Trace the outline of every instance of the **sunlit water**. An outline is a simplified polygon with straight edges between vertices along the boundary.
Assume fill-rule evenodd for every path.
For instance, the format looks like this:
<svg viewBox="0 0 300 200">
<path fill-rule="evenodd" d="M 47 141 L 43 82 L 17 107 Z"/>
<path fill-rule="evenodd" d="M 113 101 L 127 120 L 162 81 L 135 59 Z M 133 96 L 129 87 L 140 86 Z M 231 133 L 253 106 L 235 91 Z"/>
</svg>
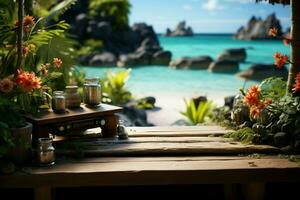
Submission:
<svg viewBox="0 0 300 200">
<path fill-rule="evenodd" d="M 150 95 L 158 97 L 164 107 L 168 110 L 168 106 L 182 100 L 185 97 L 190 97 L 200 95 L 205 95 L 212 99 L 219 104 L 223 104 L 223 97 L 229 95 L 235 95 L 241 87 L 243 87 L 244 81 L 237 78 L 232 74 L 211 73 L 206 70 L 175 70 L 165 66 L 144 66 L 142 67 L 136 67 L 132 68 L 132 72 L 128 83 L 128 87 L 132 93 L 139 97 Z M 279 51 L 283 53 L 289 54 L 289 48 L 283 45 L 282 41 L 241 41 L 232 39 L 232 35 L 216 35 L 203 34 L 192 37 L 167 37 L 159 36 L 160 43 L 165 50 L 170 50 L 173 55 L 173 59 L 185 56 L 193 56 L 208 55 L 215 59 L 221 53 L 223 49 L 232 48 L 246 48 L 247 54 L 247 59 L 245 63 L 240 64 L 240 70 L 244 70 L 254 63 L 273 63 L 273 55 L 275 51 Z M 118 68 L 94 67 L 84 67 L 88 76 L 95 77 L 103 77 L 108 70 L 121 70 Z M 247 87 L 256 82 L 247 82 L 246 87 Z M 183 104 L 181 103 L 181 109 Z"/>
</svg>

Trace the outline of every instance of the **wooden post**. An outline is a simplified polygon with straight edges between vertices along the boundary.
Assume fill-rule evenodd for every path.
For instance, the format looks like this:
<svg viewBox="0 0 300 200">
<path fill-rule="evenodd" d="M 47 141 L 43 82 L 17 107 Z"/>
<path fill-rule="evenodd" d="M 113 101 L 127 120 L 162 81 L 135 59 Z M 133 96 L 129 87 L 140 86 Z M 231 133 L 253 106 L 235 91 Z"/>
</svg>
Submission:
<svg viewBox="0 0 300 200">
<path fill-rule="evenodd" d="M 17 32 L 17 64 L 16 68 L 22 68 L 23 52 L 23 31 L 24 25 L 23 25 L 24 7 L 24 0 L 18 0 L 18 23 L 19 21 Z"/>
<path fill-rule="evenodd" d="M 52 199 L 51 194 L 51 187 L 47 186 L 42 186 L 34 188 L 34 199 L 37 200 L 50 200 Z"/>
<path fill-rule="evenodd" d="M 292 92 L 293 85 L 295 84 L 295 79 L 296 75 L 300 72 L 300 26 L 300 11 L 299 13 L 300 7 L 300 1 L 298 0 L 290 0 L 291 14 L 291 37 L 292 41 L 291 48 L 291 61 L 293 64 L 292 63 L 290 67 L 289 74 L 287 88 L 288 92 Z M 299 96 L 299 93 L 296 95 Z"/>
<path fill-rule="evenodd" d="M 265 198 L 265 184 L 263 183 L 249 183 L 245 185 L 245 200 L 264 200 Z"/>
</svg>

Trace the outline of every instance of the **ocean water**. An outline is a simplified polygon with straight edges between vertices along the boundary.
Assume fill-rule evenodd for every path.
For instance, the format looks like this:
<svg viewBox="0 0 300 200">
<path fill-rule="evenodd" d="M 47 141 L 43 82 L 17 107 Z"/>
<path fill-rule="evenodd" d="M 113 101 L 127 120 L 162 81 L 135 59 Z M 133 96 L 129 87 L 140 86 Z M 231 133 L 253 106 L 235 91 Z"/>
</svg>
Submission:
<svg viewBox="0 0 300 200">
<path fill-rule="evenodd" d="M 169 97 L 174 96 L 180 98 L 203 95 L 217 99 L 229 95 L 235 95 L 238 91 L 244 85 L 244 81 L 237 78 L 232 74 L 223 74 L 211 73 L 206 70 L 179 70 L 171 69 L 166 66 L 143 66 L 132 68 L 130 79 L 128 81 L 127 86 L 137 97 L 148 95 Z M 221 53 L 223 49 L 232 48 L 246 48 L 247 54 L 247 59 L 245 63 L 240 64 L 240 70 L 244 70 L 254 63 L 273 63 L 273 56 L 274 52 L 279 51 L 289 55 L 289 47 L 283 45 L 282 41 L 248 41 L 234 40 L 231 35 L 222 35 L 200 34 L 193 37 L 169 37 L 159 36 L 160 42 L 164 49 L 172 52 L 174 59 L 184 56 L 193 56 L 208 55 L 215 59 Z M 103 77 L 108 70 L 114 71 L 123 70 L 118 68 L 98 67 L 91 67 L 84 67 L 88 76 L 95 77 L 93 76 Z M 246 82 L 246 88 L 256 82 Z"/>
</svg>

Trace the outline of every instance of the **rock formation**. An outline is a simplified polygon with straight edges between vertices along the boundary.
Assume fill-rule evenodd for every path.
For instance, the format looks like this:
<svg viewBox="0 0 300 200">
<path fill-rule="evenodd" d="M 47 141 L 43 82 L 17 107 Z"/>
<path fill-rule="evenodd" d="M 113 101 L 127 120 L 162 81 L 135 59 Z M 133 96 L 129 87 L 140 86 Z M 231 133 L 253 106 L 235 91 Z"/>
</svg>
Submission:
<svg viewBox="0 0 300 200">
<path fill-rule="evenodd" d="M 239 71 L 239 63 L 235 61 L 225 60 L 219 60 L 221 61 L 216 61 L 211 63 L 209 66 L 208 70 L 209 72 L 222 73 L 230 73 Z"/>
<path fill-rule="evenodd" d="M 276 69 L 276 67 L 272 64 L 255 64 L 251 66 L 246 70 L 236 74 L 237 76 L 237 77 L 249 80 L 261 81 L 267 78 L 275 76 L 276 77 L 283 77 L 285 81 L 286 80 L 287 80 L 288 75 L 288 71 L 286 68 L 280 69 Z"/>
<path fill-rule="evenodd" d="M 200 56 L 196 57 L 184 57 L 174 60 L 170 62 L 170 67 L 181 69 L 207 69 L 209 65 L 213 60 L 210 56 Z"/>
<path fill-rule="evenodd" d="M 238 48 L 236 49 L 226 49 L 219 55 L 217 60 L 226 60 L 240 62 L 245 62 L 245 61 L 247 57 L 246 50 L 243 48 Z"/>
<path fill-rule="evenodd" d="M 165 36 L 193 36 L 194 34 L 192 29 L 189 25 L 186 29 L 186 22 L 184 21 L 183 21 L 179 22 L 179 23 L 174 31 L 171 31 L 168 27 L 165 34 Z"/>
<path fill-rule="evenodd" d="M 257 18 L 254 16 L 249 20 L 246 26 L 243 26 L 239 28 L 237 32 L 234 36 L 234 38 L 239 39 L 275 39 L 275 38 L 268 35 L 269 29 L 273 27 L 279 28 L 278 29 L 278 35 L 282 37 L 282 28 L 279 19 L 277 19 L 275 13 L 274 13 L 270 15 L 264 20 L 260 19 L 262 18 Z"/>
<path fill-rule="evenodd" d="M 144 23 L 139 23 L 135 24 L 131 27 L 125 27 L 120 30 L 116 30 L 112 25 L 109 17 L 98 16 L 94 19 L 88 15 L 88 4 L 86 0 L 80 0 L 63 15 L 62 19 L 66 20 L 71 26 L 70 31 L 76 38 L 80 42 L 90 39 L 101 40 L 103 44 L 102 48 L 97 52 L 93 52 L 89 55 L 83 56 L 79 59 L 80 63 L 84 65 L 107 66 L 126 66 L 131 67 L 135 65 L 168 65 L 172 55 L 170 51 L 164 51 L 160 44 L 153 27 Z"/>
</svg>

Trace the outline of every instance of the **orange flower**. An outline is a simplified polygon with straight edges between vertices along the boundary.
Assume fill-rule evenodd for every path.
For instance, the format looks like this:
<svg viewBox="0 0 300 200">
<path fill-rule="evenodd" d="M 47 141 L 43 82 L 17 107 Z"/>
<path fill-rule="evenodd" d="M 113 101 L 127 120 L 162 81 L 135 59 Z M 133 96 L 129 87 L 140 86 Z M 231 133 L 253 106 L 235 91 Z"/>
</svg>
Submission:
<svg viewBox="0 0 300 200">
<path fill-rule="evenodd" d="M 58 70 L 60 68 L 62 64 L 62 60 L 59 58 L 54 58 L 53 61 L 53 63 Z"/>
<path fill-rule="evenodd" d="M 48 71 L 47 66 L 42 64 L 41 67 L 40 71 L 43 76 L 47 76 L 48 75 Z"/>
<path fill-rule="evenodd" d="M 284 45 L 288 46 L 289 45 L 291 44 L 291 39 L 289 38 L 284 38 L 283 41 Z"/>
<path fill-rule="evenodd" d="M 28 55 L 29 51 L 29 47 L 25 47 L 27 46 L 23 47 L 22 51 L 24 56 L 26 57 Z"/>
<path fill-rule="evenodd" d="M 33 25 L 34 25 L 35 21 L 34 23 L 34 18 L 31 16 L 28 15 L 23 18 L 23 22 L 24 26 Z"/>
<path fill-rule="evenodd" d="M 246 104 L 250 106 L 257 105 L 260 103 L 259 98 L 259 89 L 257 85 L 252 85 L 254 86 L 251 86 L 246 95 L 244 100 Z"/>
<path fill-rule="evenodd" d="M 250 109 L 250 116 L 255 119 L 259 117 L 260 115 L 260 109 L 258 107 L 254 106 L 253 105 Z"/>
<path fill-rule="evenodd" d="M 267 106 L 271 104 L 272 104 L 273 100 L 270 98 L 269 98 L 265 100 L 264 104 Z"/>
<path fill-rule="evenodd" d="M 282 69 L 285 64 L 289 62 L 289 59 L 287 55 L 279 53 L 280 52 L 276 52 L 273 57 L 274 57 L 275 61 L 275 63 L 274 63 L 278 69 Z"/>
<path fill-rule="evenodd" d="M 31 30 L 32 29 L 28 26 L 24 26 L 23 32 L 24 30 L 25 33 L 29 33 Z"/>
<path fill-rule="evenodd" d="M 256 85 L 254 85 L 250 87 L 249 92 L 250 93 L 257 96 L 259 95 L 259 87 Z"/>
<path fill-rule="evenodd" d="M 39 89 L 41 86 L 41 79 L 38 77 L 36 77 L 34 72 L 27 72 L 20 70 L 18 70 L 18 73 L 16 78 L 16 82 L 19 87 L 25 92 L 31 92 L 35 89 Z"/>
<path fill-rule="evenodd" d="M 293 86 L 293 90 L 292 88 L 293 93 L 299 92 L 300 90 L 300 73 L 299 71 L 295 79 L 295 84 Z"/>
<path fill-rule="evenodd" d="M 268 33 L 269 37 L 270 36 L 276 37 L 278 33 L 278 29 L 274 27 L 270 29 Z"/>
<path fill-rule="evenodd" d="M 12 78 L 7 77 L 3 79 L 0 81 L 0 91 L 4 93 L 10 93 L 12 91 L 14 83 L 13 82 L 11 79 Z"/>
</svg>

